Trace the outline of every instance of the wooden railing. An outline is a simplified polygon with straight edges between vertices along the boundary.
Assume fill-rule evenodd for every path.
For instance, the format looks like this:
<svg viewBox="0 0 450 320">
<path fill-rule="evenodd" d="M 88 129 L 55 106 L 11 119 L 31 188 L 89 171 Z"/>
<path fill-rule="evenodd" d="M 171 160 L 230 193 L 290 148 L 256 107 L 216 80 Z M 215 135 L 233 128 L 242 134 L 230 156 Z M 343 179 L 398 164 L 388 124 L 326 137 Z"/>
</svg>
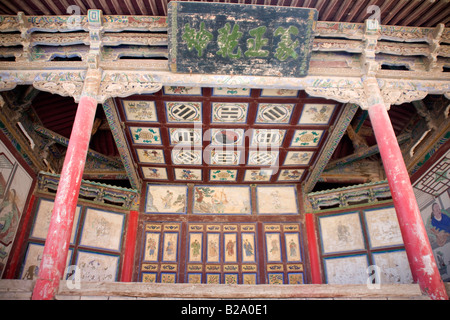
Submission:
<svg viewBox="0 0 450 320">
<path fill-rule="evenodd" d="M 79 289 L 70 288 L 64 280 L 59 285 L 59 290 L 55 297 L 56 300 L 87 300 L 102 299 L 107 300 L 132 299 L 225 299 L 340 299 L 369 300 L 373 299 L 396 300 L 429 300 L 428 296 L 422 294 L 418 284 L 390 284 L 382 285 L 378 288 L 369 288 L 365 285 L 340 285 L 318 284 L 294 285 L 223 285 L 201 284 L 161 284 L 110 282 L 82 282 Z M 27 280 L 0 280 L 0 300 L 30 300 L 35 281 Z M 450 283 L 446 283 L 447 292 L 450 292 Z"/>
</svg>

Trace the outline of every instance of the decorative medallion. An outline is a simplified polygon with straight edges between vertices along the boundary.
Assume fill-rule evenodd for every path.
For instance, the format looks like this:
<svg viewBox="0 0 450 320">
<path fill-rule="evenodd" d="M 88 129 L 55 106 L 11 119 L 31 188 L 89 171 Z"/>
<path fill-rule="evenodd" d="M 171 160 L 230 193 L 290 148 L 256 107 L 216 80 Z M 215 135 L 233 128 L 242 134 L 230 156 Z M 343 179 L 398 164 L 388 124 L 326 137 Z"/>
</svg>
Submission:
<svg viewBox="0 0 450 320">
<path fill-rule="evenodd" d="M 124 100 L 122 101 L 125 112 L 126 119 L 129 121 L 137 121 L 156 122 L 158 121 L 156 112 L 155 103 L 154 101 L 138 101 Z"/>
<path fill-rule="evenodd" d="M 217 88 L 213 88 L 213 96 L 230 96 L 249 97 L 250 95 L 251 89 L 247 88 L 229 88 L 219 87 Z"/>
<path fill-rule="evenodd" d="M 237 170 L 210 170 L 210 181 L 236 181 L 237 174 Z"/>
<path fill-rule="evenodd" d="M 243 141 L 244 141 L 243 136 L 244 138 L 244 130 L 242 129 L 211 129 L 211 139 L 212 145 L 242 145 Z"/>
<path fill-rule="evenodd" d="M 172 152 L 172 161 L 174 164 L 181 165 L 201 165 L 202 163 L 202 152 L 203 151 L 199 150 L 181 149 L 183 148 L 179 149 L 173 149 Z"/>
<path fill-rule="evenodd" d="M 264 151 L 258 150 L 260 151 L 249 151 L 248 165 L 268 165 L 272 166 L 278 163 L 278 156 L 279 152 L 277 151 Z"/>
<path fill-rule="evenodd" d="M 130 127 L 131 134 L 133 141 L 133 143 L 138 144 L 157 145 L 161 145 L 161 139 L 160 132 L 159 128 L 139 127 Z"/>
<path fill-rule="evenodd" d="M 281 170 L 277 181 L 299 181 L 303 175 L 304 169 L 283 169 L 285 170 Z"/>
<path fill-rule="evenodd" d="M 286 158 L 284 162 L 284 165 L 308 165 L 312 156 L 314 152 L 306 151 L 290 151 L 288 152 L 287 153 Z"/>
<path fill-rule="evenodd" d="M 283 140 L 286 130 L 272 129 L 253 129 L 252 132 L 252 145 L 269 146 L 280 146 Z"/>
<path fill-rule="evenodd" d="M 200 129 L 188 128 L 171 128 L 169 129 L 170 135 L 170 140 L 172 145 L 180 144 L 187 145 L 201 145 L 202 143 L 202 130 Z"/>
<path fill-rule="evenodd" d="M 236 151 L 232 150 L 233 151 L 223 150 L 218 150 L 212 149 L 211 152 L 210 161 L 210 165 L 237 165 L 241 163 L 239 163 L 240 157 L 240 151 Z"/>
<path fill-rule="evenodd" d="M 324 125 L 328 124 L 330 120 L 336 105 L 332 104 L 305 104 L 303 108 L 301 116 L 298 124 L 317 124 Z"/>
<path fill-rule="evenodd" d="M 200 102 L 166 102 L 166 106 L 167 120 L 169 122 L 176 122 L 180 123 L 202 121 L 201 112 L 202 108 Z"/>
<path fill-rule="evenodd" d="M 297 97 L 298 95 L 298 90 L 284 89 L 263 89 L 261 93 L 261 97 Z"/>
<path fill-rule="evenodd" d="M 248 103 L 212 103 L 212 123 L 246 123 L 247 113 L 248 107 Z"/>
<path fill-rule="evenodd" d="M 202 170 L 200 169 L 179 168 L 178 168 L 174 168 L 175 174 L 175 178 L 176 180 L 193 181 L 198 181 L 202 180 Z"/>
<path fill-rule="evenodd" d="M 290 118 L 295 104 L 271 104 L 265 103 L 263 104 L 259 104 L 258 109 L 257 117 L 256 119 L 256 123 L 266 123 L 289 124 Z"/>
<path fill-rule="evenodd" d="M 251 182 L 271 181 L 270 180 L 272 176 L 273 172 L 272 170 L 262 169 L 255 169 L 253 170 L 246 170 L 244 178 L 244 181 Z"/>
<path fill-rule="evenodd" d="M 202 91 L 200 87 L 195 87 L 175 86 L 164 86 L 163 89 L 164 90 L 164 94 L 169 95 L 201 95 Z"/>
<path fill-rule="evenodd" d="M 143 163 L 164 164 L 165 164 L 163 150 L 153 149 L 136 149 L 136 152 L 138 157 L 138 161 Z"/>
<path fill-rule="evenodd" d="M 168 180 L 166 168 L 146 167 L 142 167 L 142 171 L 144 178 L 144 179 L 161 180 Z"/>
<path fill-rule="evenodd" d="M 291 147 L 313 147 L 318 146 L 319 143 L 324 131 L 322 130 L 296 130 L 293 137 L 291 144 Z"/>
</svg>

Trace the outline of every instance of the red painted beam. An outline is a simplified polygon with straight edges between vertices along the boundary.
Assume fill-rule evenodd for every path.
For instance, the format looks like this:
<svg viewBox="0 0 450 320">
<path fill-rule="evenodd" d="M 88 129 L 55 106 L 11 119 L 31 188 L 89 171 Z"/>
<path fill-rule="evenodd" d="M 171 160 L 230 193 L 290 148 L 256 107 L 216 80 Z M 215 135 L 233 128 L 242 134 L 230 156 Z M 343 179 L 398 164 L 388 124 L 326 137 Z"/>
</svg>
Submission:
<svg viewBox="0 0 450 320">
<path fill-rule="evenodd" d="M 97 102 L 94 98 L 86 96 L 82 96 L 79 102 L 60 179 L 48 232 L 38 276 L 33 292 L 32 300 L 52 300 L 58 289 L 60 280 L 64 274 L 68 254 L 69 244 L 77 202 L 91 134 L 94 119 L 97 107 Z"/>
<path fill-rule="evenodd" d="M 320 262 L 318 252 L 314 215 L 308 212 L 305 216 L 306 231 L 307 233 L 308 247 L 310 260 L 311 280 L 311 284 L 321 284 L 322 282 L 321 274 L 320 269 Z"/>
<path fill-rule="evenodd" d="M 423 293 L 428 295 L 431 299 L 438 300 L 448 300 L 448 296 L 436 264 L 420 212 L 409 177 L 388 113 L 384 104 L 378 103 L 369 107 L 368 112 L 379 148 L 389 185 L 397 215 L 403 239 L 411 270 Z"/>
<path fill-rule="evenodd" d="M 133 269 L 134 265 L 134 259 L 136 243 L 137 232 L 138 222 L 138 211 L 130 211 L 128 218 L 127 234 L 126 235 L 125 248 L 123 261 L 121 277 L 121 282 L 132 282 Z"/>
</svg>

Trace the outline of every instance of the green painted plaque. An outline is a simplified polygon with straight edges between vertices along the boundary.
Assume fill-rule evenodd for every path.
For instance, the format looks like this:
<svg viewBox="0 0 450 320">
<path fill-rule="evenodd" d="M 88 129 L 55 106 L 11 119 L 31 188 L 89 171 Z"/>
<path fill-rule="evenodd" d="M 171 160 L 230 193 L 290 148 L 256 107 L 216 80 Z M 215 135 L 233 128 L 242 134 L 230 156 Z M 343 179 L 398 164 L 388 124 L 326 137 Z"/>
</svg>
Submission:
<svg viewBox="0 0 450 320">
<path fill-rule="evenodd" d="M 297 77 L 307 76 L 308 71 L 314 33 L 314 29 L 318 14 L 316 9 L 221 3 L 191 2 L 184 2 L 172 1 L 169 5 L 168 19 L 169 29 L 169 66 L 171 71 L 181 73 L 216 74 Z"/>
</svg>

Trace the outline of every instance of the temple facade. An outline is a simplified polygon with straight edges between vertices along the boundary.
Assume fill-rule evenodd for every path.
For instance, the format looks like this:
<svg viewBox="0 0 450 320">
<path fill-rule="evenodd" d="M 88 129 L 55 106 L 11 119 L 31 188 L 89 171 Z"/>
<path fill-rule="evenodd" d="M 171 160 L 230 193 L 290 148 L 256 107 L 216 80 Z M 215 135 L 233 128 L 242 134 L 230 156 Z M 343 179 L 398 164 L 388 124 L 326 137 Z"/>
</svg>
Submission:
<svg viewBox="0 0 450 320">
<path fill-rule="evenodd" d="M 65 12 L 58 1 L 18 5 L 0 4 L 0 23 L 0 298 L 51 299 L 85 296 L 118 296 L 204 298 L 390 297 L 448 299 L 450 272 L 450 75 L 450 50 L 449 7 L 442 1 L 403 5 L 392 1 L 363 1 L 351 7 L 352 1 L 273 1 L 205 2 L 129 1 L 122 5 L 106 0 L 99 8 L 94 1 L 66 1 L 72 5 Z"/>
</svg>

